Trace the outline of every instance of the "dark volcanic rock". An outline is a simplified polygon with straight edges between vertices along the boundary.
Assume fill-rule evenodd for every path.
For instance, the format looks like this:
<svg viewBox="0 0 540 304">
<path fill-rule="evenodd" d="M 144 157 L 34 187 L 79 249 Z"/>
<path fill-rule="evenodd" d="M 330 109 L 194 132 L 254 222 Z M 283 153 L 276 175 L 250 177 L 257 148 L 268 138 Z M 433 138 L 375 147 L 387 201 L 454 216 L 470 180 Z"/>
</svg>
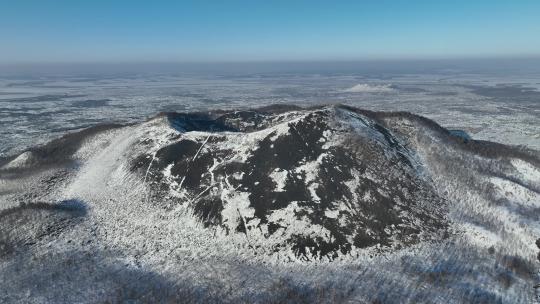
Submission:
<svg viewBox="0 0 540 304">
<path fill-rule="evenodd" d="M 164 196 L 171 196 L 179 204 L 187 204 L 206 227 L 222 229 L 227 233 L 242 233 L 258 242 L 267 243 L 276 251 L 290 249 L 297 255 L 307 259 L 324 256 L 332 258 L 358 248 L 397 248 L 418 242 L 423 238 L 441 238 L 447 225 L 444 218 L 447 203 L 435 193 L 431 184 L 424 176 L 414 153 L 406 148 L 389 130 L 372 118 L 340 107 L 331 107 L 304 111 L 274 113 L 270 111 L 238 111 L 219 114 L 166 114 L 167 119 L 174 128 L 181 131 L 199 131 L 193 136 L 185 133 L 169 144 L 160 148 L 154 155 L 143 154 L 135 158 L 131 167 L 148 177 L 153 186 L 155 201 Z"/>
</svg>

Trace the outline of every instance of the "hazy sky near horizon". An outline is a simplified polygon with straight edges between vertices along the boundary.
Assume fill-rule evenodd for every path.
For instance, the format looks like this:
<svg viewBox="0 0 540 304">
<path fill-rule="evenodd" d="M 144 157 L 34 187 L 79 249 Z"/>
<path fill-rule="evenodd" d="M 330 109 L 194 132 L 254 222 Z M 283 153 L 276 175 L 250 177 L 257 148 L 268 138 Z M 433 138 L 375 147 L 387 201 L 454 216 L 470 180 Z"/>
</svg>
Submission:
<svg viewBox="0 0 540 304">
<path fill-rule="evenodd" d="M 63 62 L 194 61 L 295 60 L 331 60 L 433 58 L 513 56 L 540 56 L 540 0 L 507 1 L 503 0 L 405 1 L 255 1 L 151 1 L 125 0 L 109 1 L 102 0 L 82 1 L 56 0 L 0 0 L 0 63 L 49 62 Z"/>
</svg>

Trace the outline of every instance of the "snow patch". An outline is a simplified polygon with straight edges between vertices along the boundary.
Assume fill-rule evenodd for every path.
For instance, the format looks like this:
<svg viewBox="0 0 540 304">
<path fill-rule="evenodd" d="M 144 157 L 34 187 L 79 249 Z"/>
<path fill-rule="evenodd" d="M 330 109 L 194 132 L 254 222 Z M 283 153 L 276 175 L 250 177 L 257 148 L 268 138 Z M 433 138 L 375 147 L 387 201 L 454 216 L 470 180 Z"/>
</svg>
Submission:
<svg viewBox="0 0 540 304">
<path fill-rule="evenodd" d="M 524 206 L 532 206 L 536 208 L 540 207 L 540 195 L 516 183 L 501 178 L 495 177 L 490 178 L 491 183 L 495 185 L 500 191 L 498 191 L 499 197 L 503 197 L 511 202 Z"/>
<path fill-rule="evenodd" d="M 522 176 L 525 179 L 533 183 L 540 183 L 540 170 L 531 164 L 527 162 L 520 159 L 513 159 L 512 158 L 511 163 L 515 168 Z"/>
<path fill-rule="evenodd" d="M 350 93 L 385 93 L 394 92 L 395 90 L 391 85 L 387 84 L 383 84 L 379 85 L 375 84 L 370 84 L 364 83 L 362 84 L 358 84 L 350 88 L 343 90 L 343 92 Z"/>
<path fill-rule="evenodd" d="M 460 226 L 466 231 L 466 235 L 469 241 L 478 246 L 485 247 L 489 247 L 493 246 L 501 241 L 501 238 L 496 234 L 480 226 L 469 223 L 464 223 Z"/>
<path fill-rule="evenodd" d="M 288 174 L 288 170 L 282 170 L 276 169 L 269 175 L 276 184 L 276 187 L 274 191 L 279 192 L 283 192 L 286 184 Z"/>
<path fill-rule="evenodd" d="M 31 152 L 27 151 L 22 153 L 17 157 L 3 167 L 3 169 L 11 169 L 24 168 L 29 167 L 32 163 L 34 158 Z"/>
</svg>

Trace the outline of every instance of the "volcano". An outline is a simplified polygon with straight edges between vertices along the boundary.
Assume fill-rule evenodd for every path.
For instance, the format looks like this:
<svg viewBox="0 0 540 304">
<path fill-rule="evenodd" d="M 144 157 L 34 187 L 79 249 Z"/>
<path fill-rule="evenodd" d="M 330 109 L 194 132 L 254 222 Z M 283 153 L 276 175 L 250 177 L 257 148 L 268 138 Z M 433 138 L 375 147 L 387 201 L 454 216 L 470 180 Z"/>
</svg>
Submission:
<svg viewBox="0 0 540 304">
<path fill-rule="evenodd" d="M 342 105 L 303 108 L 279 104 L 259 109 L 186 113 L 162 113 L 146 121 L 129 125 L 101 125 L 70 134 L 0 161 L 0 240 L 1 290 L 9 290 L 2 300 L 40 302 L 32 294 L 48 300 L 113 299 L 133 293 L 136 298 L 163 301 L 173 300 L 230 302 L 274 298 L 284 289 L 293 291 L 297 300 L 316 301 L 321 290 L 305 288 L 307 277 L 318 277 L 323 269 L 346 269 L 346 274 L 325 278 L 323 301 L 349 300 L 414 302 L 419 296 L 434 299 L 444 293 L 449 302 L 526 302 L 536 296 L 532 286 L 537 280 L 536 238 L 540 237 L 540 157 L 536 151 L 463 137 L 464 132 L 449 131 L 427 118 L 404 112 L 373 112 Z M 232 275 L 231 270 L 253 273 L 252 281 L 239 283 L 241 275 Z M 211 265 L 221 268 L 227 282 L 217 282 Z M 65 274 L 83 267 L 96 268 L 95 273 Z M 229 294 L 220 294 L 221 283 L 235 288 Z M 283 270 L 292 267 L 290 278 L 283 284 Z M 190 298 L 184 298 L 186 290 L 201 290 Z M 194 273 L 191 267 L 203 267 L 206 274 Z M 87 286 L 82 294 L 74 291 L 79 286 Z M 359 277 L 371 282 L 353 284 Z M 190 286 L 178 285 L 182 281 L 193 282 Z M 276 280 L 286 287 L 275 289 Z M 54 290 L 51 283 L 65 287 Z M 358 269 L 369 264 L 370 271 Z M 416 284 L 432 288 L 412 288 Z M 400 281 L 407 287 L 396 288 Z"/>
</svg>

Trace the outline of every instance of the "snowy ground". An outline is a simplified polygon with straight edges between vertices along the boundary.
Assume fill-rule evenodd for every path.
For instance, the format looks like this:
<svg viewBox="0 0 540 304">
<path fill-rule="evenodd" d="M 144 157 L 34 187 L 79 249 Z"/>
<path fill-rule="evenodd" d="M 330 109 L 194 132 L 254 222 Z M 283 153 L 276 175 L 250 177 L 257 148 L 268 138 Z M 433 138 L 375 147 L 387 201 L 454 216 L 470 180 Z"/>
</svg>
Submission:
<svg viewBox="0 0 540 304">
<path fill-rule="evenodd" d="M 481 151 L 448 144 L 436 132 L 417 127 L 412 120 L 383 115 L 380 119 L 414 154 L 413 160 L 420 165 L 419 176 L 433 184 L 438 194 L 450 203 L 446 216 L 451 223 L 448 236 L 388 252 L 369 249 L 332 260 L 304 260 L 283 254 L 271 256 L 253 246 L 242 232 L 226 236 L 206 227 L 185 209 L 175 207 L 175 195 L 185 195 L 179 191 L 157 201 L 152 194 L 150 165 L 142 175 L 130 172 L 128 160 L 138 155 L 154 155 L 159 148 L 179 139 L 178 130 L 157 119 L 92 135 L 73 151 L 51 150 L 59 155 L 74 153 L 74 162 L 66 164 L 56 159 L 34 171 L 32 166 L 40 161 L 29 152 L 0 162 L 0 291 L 0 302 L 61 303 L 111 301 L 227 303 L 247 302 L 270 303 L 280 302 L 301 303 L 326 302 L 377 303 L 530 303 L 538 299 L 538 248 L 535 242 L 540 236 L 540 166 L 526 157 L 517 157 L 500 149 Z M 471 137 L 531 148 L 533 157 L 540 158 L 540 98 L 538 77 L 455 73 L 387 75 L 335 74 L 293 74 L 217 76 L 140 75 L 122 76 L 3 77 L 0 81 L 0 154 L 11 155 L 65 133 L 102 122 L 140 122 L 160 111 L 182 111 L 252 107 L 278 103 L 309 104 L 343 103 L 373 110 L 404 110 L 425 116 L 450 129 L 465 130 Z M 208 132 L 193 131 L 181 135 L 200 144 L 193 159 L 210 151 Z M 253 137 L 231 136 L 227 142 L 236 147 L 235 139 L 248 146 L 259 142 Z M 278 170 L 270 176 L 280 192 L 284 184 L 282 172 Z M 227 199 L 243 204 L 246 200 L 231 193 L 221 193 Z M 349 123 L 362 129 L 360 120 L 354 118 Z M 317 177 L 307 177 L 307 182 L 320 181 Z M 309 173 L 312 167 L 305 165 L 300 169 Z M 173 178 L 164 170 L 164 178 Z"/>
<path fill-rule="evenodd" d="M 0 155 L 7 155 L 38 143 L 42 143 L 66 132 L 90 126 L 102 122 L 133 122 L 152 116 L 161 111 L 182 111 L 241 108 L 280 103 L 304 105 L 342 103 L 373 110 L 399 110 L 408 111 L 431 118 L 449 129 L 461 129 L 467 131 L 473 138 L 490 140 L 540 149 L 540 90 L 540 72 L 503 71 L 498 73 L 460 70 L 441 70 L 418 72 L 367 72 L 362 70 L 341 72 L 286 72 L 185 73 L 180 70 L 173 73 L 123 73 L 37 74 L 33 76 L 23 75 L 0 74 Z"/>
</svg>

